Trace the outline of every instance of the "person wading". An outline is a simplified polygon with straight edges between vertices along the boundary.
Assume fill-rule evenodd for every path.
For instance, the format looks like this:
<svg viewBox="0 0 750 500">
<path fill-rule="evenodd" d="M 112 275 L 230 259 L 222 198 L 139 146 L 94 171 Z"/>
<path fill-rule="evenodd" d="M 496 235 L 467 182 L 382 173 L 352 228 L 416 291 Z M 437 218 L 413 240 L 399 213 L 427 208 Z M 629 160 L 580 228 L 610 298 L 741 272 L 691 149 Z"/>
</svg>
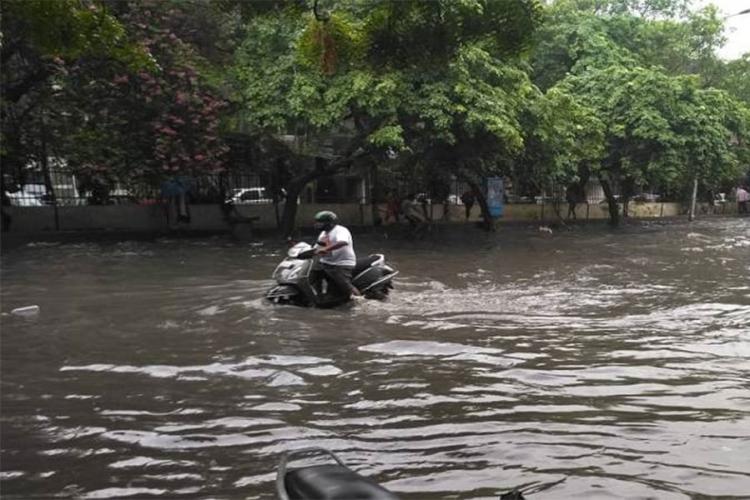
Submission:
<svg viewBox="0 0 750 500">
<path fill-rule="evenodd" d="M 356 260 L 351 233 L 347 228 L 338 223 L 338 216 L 333 211 L 320 211 L 315 216 L 315 228 L 321 231 L 315 247 L 315 253 L 320 256 L 317 268 L 311 272 L 311 283 L 317 292 L 321 292 L 322 282 L 324 278 L 328 284 L 327 294 L 331 300 L 336 297 L 343 297 L 347 300 L 353 296 L 360 296 L 359 292 L 351 283 L 353 270 L 356 264 Z M 335 293 L 331 293 L 331 288 L 336 289 Z"/>
<path fill-rule="evenodd" d="M 471 211 L 476 199 L 473 189 L 471 189 L 466 191 L 461 195 L 460 199 L 464 206 L 465 210 L 465 217 L 468 222 L 471 215 Z"/>
</svg>

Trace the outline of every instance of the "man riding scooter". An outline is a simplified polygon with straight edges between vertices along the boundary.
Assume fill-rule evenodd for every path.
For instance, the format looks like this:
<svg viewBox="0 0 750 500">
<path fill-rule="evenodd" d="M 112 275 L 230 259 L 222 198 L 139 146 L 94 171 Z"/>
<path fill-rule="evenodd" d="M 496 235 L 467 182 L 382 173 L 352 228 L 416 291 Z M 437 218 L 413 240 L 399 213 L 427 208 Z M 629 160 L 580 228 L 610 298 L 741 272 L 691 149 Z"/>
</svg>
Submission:
<svg viewBox="0 0 750 500">
<path fill-rule="evenodd" d="M 318 294 L 322 294 L 322 283 L 324 279 L 327 283 L 327 297 L 339 300 L 343 297 L 348 299 L 352 296 L 360 296 L 359 292 L 352 284 L 352 272 L 356 264 L 356 260 L 351 233 L 347 228 L 339 224 L 337 215 L 331 211 L 320 211 L 315 216 L 315 228 L 321 231 L 315 246 L 315 254 L 320 256 L 316 267 L 312 271 L 310 277 L 311 284 Z"/>
</svg>

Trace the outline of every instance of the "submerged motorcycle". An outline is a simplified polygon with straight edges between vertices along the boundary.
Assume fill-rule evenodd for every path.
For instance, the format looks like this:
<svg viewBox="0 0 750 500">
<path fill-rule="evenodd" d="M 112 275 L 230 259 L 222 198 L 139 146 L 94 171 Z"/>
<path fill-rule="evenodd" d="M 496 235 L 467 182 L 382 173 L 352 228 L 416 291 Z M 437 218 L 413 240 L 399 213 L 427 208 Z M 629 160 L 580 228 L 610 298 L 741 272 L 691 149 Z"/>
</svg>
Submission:
<svg viewBox="0 0 750 500">
<path fill-rule="evenodd" d="M 351 469 L 334 453 L 324 448 L 315 447 L 283 452 L 277 471 L 276 484 L 277 496 L 278 500 L 349 500 L 353 499 L 366 500 L 398 500 L 399 497 L 374 481 L 359 474 Z M 325 455 L 336 463 L 289 468 L 289 462 L 301 458 L 306 455 Z M 518 489 L 500 495 L 499 500 L 525 500 L 523 495 Z"/>
<path fill-rule="evenodd" d="M 342 304 L 350 300 L 348 296 L 344 296 L 337 290 L 317 290 L 310 282 L 310 274 L 315 265 L 316 257 L 312 246 L 301 241 L 288 250 L 287 257 L 275 269 L 272 276 L 278 283 L 266 293 L 266 299 L 279 304 L 291 304 L 301 306 L 332 307 Z M 392 280 L 399 273 L 386 263 L 384 254 L 374 254 L 362 259 L 358 259 L 352 274 L 352 283 L 366 299 L 384 300 L 393 288 Z"/>
</svg>

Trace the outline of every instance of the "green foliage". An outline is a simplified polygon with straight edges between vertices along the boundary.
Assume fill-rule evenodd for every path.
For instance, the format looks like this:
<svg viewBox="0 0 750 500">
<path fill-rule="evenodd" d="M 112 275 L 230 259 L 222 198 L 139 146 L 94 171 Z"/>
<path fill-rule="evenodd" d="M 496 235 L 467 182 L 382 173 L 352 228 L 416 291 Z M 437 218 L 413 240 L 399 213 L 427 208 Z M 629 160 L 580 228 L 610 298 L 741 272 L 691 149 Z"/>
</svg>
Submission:
<svg viewBox="0 0 750 500">
<path fill-rule="evenodd" d="M 384 125 L 370 134 L 368 139 L 370 143 L 381 148 L 392 148 L 395 150 L 402 150 L 404 147 L 403 128 L 399 125 Z"/>
<path fill-rule="evenodd" d="M 686 10 L 689 2 L 674 0 L 655 1 L 603 0 L 557 0 L 547 12 L 544 25 L 537 35 L 538 47 L 534 56 L 535 81 L 545 90 L 564 77 L 567 72 L 576 70 L 576 66 L 586 66 L 619 63 L 624 65 L 661 66 L 669 73 L 684 74 L 699 74 L 706 84 L 712 84 L 721 64 L 715 52 L 724 43 L 723 22 L 715 8 L 711 6 L 695 12 Z"/>
<path fill-rule="evenodd" d="M 523 134 L 518 118 L 521 110 L 529 99 L 535 94 L 535 90 L 530 83 L 526 74 L 518 69 L 504 64 L 476 45 L 465 46 L 459 53 L 457 60 L 452 64 L 454 119 L 460 120 L 456 125 L 462 126 L 468 135 L 472 136 L 485 132 L 497 137 L 507 151 L 512 152 L 519 151 L 523 144 Z"/>
<path fill-rule="evenodd" d="M 320 58 L 320 46 L 315 44 L 315 29 L 328 25 L 336 26 L 334 16 L 326 23 L 280 14 L 255 18 L 249 25 L 245 41 L 237 54 L 237 62 L 233 73 L 248 107 L 242 114 L 246 124 L 254 128 L 264 130 L 303 128 L 306 132 L 320 134 L 343 127 L 349 119 L 354 126 L 375 134 L 368 142 L 374 145 L 404 145 L 408 139 L 424 141 L 426 133 L 434 140 L 455 141 L 457 130 L 469 136 L 487 132 L 498 138 L 506 150 L 519 150 L 523 141 L 517 117 L 522 104 L 534 91 L 524 72 L 490 53 L 485 40 L 461 44 L 453 49 L 454 56 L 439 68 L 430 65 L 406 68 L 397 63 L 377 69 L 371 64 L 380 64 L 383 60 L 352 57 L 334 73 L 319 70 L 319 64 L 303 64 Z M 341 28 L 343 44 L 359 47 L 358 39 L 372 39 L 374 35 L 366 30 L 384 14 L 380 4 L 376 4 L 373 13 L 358 26 L 348 22 Z M 430 11 L 436 6 L 423 2 L 387 5 L 400 12 Z M 465 2 L 464 9 L 471 3 L 475 9 L 485 3 Z"/>
<path fill-rule="evenodd" d="M 428 176 L 432 179 L 448 179 L 451 172 L 471 170 L 474 174 L 493 171 L 523 149 L 524 137 L 520 117 L 529 102 L 538 92 L 530 81 L 520 57 L 531 45 L 533 31 L 541 21 L 541 2 L 532 0 L 410 0 L 396 1 L 358 0 L 354 2 L 326 2 L 327 22 L 284 9 L 250 19 L 231 74 L 244 103 L 241 113 L 242 126 L 257 132 L 291 134 L 302 139 L 304 152 L 313 155 L 325 138 L 335 137 L 339 146 L 333 155 L 369 154 L 372 159 L 381 158 L 385 150 L 402 151 L 398 164 L 405 174 Z M 316 174 L 301 170 L 290 183 L 304 182 Z"/>
<path fill-rule="evenodd" d="M 538 0 L 320 0 L 317 17 L 306 0 L 266 2 L 177 0 L 104 2 L 97 0 L 4 0 L 3 5 L 3 159 L 20 166 L 41 147 L 41 122 L 50 129 L 50 147 L 76 165 L 102 175 L 154 177 L 220 168 L 226 150 L 218 135 L 223 122 L 235 130 L 268 136 L 293 135 L 297 153 L 332 156 L 337 169 L 366 154 L 377 163 L 386 151 L 399 151 L 399 160 L 390 162 L 393 176 L 442 192 L 441 184 L 453 176 L 476 181 L 489 174 L 513 173 L 516 179 L 539 190 L 548 182 L 567 183 L 596 174 L 624 187 L 642 185 L 681 187 L 697 176 L 708 185 L 731 179 L 748 160 L 749 58 L 724 63 L 715 56 L 723 40 L 723 22 L 714 7 L 690 11 L 690 0 L 557 0 L 548 5 Z M 304 170 L 304 162 L 290 162 L 292 182 L 304 183 L 329 169 Z M 235 106 L 226 107 L 220 95 L 233 97 Z"/>
<path fill-rule="evenodd" d="M 480 42 L 491 45 L 494 52 L 505 57 L 514 57 L 530 48 L 533 33 L 541 21 L 542 11 L 542 2 L 535 0 L 409 0 L 383 2 L 363 0 L 358 3 L 364 15 L 364 31 L 368 48 L 368 59 L 374 66 L 416 67 L 439 66 L 452 59 L 463 45 Z"/>
<path fill-rule="evenodd" d="M 13 38 L 23 38 L 42 56 L 50 58 L 76 59 L 83 56 L 113 57 L 136 68 L 150 65 L 151 61 L 147 54 L 136 45 L 130 44 L 124 26 L 107 10 L 105 5 L 98 1 L 62 0 L 3 0 L 3 36 L 7 43 L 16 43 Z"/>
<path fill-rule="evenodd" d="M 145 180 L 151 184 L 168 175 L 213 171 L 221 168 L 226 149 L 219 136 L 219 116 L 225 105 L 207 86 L 198 69 L 205 62 L 200 56 L 189 27 L 201 10 L 190 12 L 191 2 L 150 2 L 40 1 L 3 3 L 3 68 L 3 140 L 12 146 L 3 150 L 3 171 L 20 179 L 30 160 L 46 155 L 60 158 L 82 183 L 102 189 L 97 201 L 104 201 L 115 180 L 131 186 Z"/>
<path fill-rule="evenodd" d="M 615 182 L 638 185 L 664 186 L 685 184 L 696 176 L 714 183 L 730 179 L 738 174 L 738 150 L 731 145 L 732 138 L 747 133 L 747 116 L 739 104 L 722 91 L 702 90 L 697 86 L 695 78 L 669 76 L 656 70 L 641 67 L 629 68 L 612 66 L 604 69 L 595 69 L 566 79 L 559 85 L 562 90 L 576 95 L 582 104 L 590 107 L 606 125 L 606 155 L 598 171 Z"/>
<path fill-rule="evenodd" d="M 530 170 L 534 178 L 564 185 L 580 180 L 579 176 L 582 165 L 588 167 L 599 164 L 605 155 L 605 124 L 593 109 L 582 104 L 578 98 L 559 87 L 554 87 L 534 102 L 530 108 L 529 119 L 524 128 L 528 131 L 527 146 L 524 154 L 525 164 Z"/>
<path fill-rule="evenodd" d="M 546 92 L 544 98 L 537 101 L 524 127 L 528 132 L 526 153 L 522 162 L 529 177 L 551 179 L 573 179 L 587 173 L 598 175 L 627 199 L 637 186 L 681 189 L 697 177 L 706 185 L 715 186 L 736 176 L 747 155 L 747 109 L 730 94 L 742 98 L 748 74 L 741 61 L 725 64 L 715 54 L 723 42 L 723 22 L 714 6 L 691 12 L 689 0 L 557 0 L 546 12 L 545 23 L 537 34 L 538 46 L 533 58 L 534 80 Z M 731 91 L 726 93 L 710 89 L 713 84 Z M 576 106 L 564 105 L 571 98 Z M 554 126 L 558 117 L 563 128 Z M 572 125 L 568 131 L 564 129 L 566 122 Z"/>
<path fill-rule="evenodd" d="M 299 53 L 301 60 L 305 63 L 318 68 L 326 75 L 331 75 L 338 70 L 343 70 L 354 65 L 361 59 L 363 51 L 362 36 L 357 26 L 343 14 L 334 14 L 324 21 L 318 21 L 311 15 L 308 24 L 299 41 Z"/>
<path fill-rule="evenodd" d="M 728 62 L 719 69 L 715 83 L 715 87 L 725 90 L 735 98 L 743 102 L 746 106 L 750 106 L 750 52 L 744 55 L 740 58 Z"/>
</svg>

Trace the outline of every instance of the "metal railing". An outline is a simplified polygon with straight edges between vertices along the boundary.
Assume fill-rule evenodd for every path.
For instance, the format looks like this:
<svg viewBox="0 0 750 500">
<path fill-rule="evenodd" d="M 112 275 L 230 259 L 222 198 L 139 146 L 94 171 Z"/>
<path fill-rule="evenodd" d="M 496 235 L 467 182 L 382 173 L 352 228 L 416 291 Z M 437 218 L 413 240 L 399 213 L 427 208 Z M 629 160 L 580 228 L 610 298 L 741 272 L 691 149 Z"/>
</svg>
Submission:
<svg viewBox="0 0 750 500">
<path fill-rule="evenodd" d="M 155 181 L 131 181 L 127 183 L 109 179 L 105 180 L 94 176 L 77 175 L 64 170 L 50 170 L 49 175 L 45 176 L 40 173 L 27 173 L 22 182 L 5 182 L 3 188 L 3 205 L 24 207 L 108 205 L 150 205 L 172 196 L 186 195 L 192 203 L 218 203 L 229 200 L 239 204 L 272 203 L 273 197 L 268 188 L 262 185 L 260 177 L 252 174 L 233 174 L 225 173 L 195 177 L 187 176 L 177 176 Z"/>
<path fill-rule="evenodd" d="M 222 203 L 230 200 L 236 204 L 269 204 L 284 199 L 284 190 L 278 189 L 275 193 L 260 175 L 246 172 L 226 172 L 196 176 L 177 176 L 148 181 L 143 180 L 124 182 L 94 175 L 75 174 L 63 169 L 50 169 L 46 176 L 39 172 L 26 172 L 23 182 L 4 182 L 3 205 L 26 207 L 103 205 L 148 205 L 155 204 L 174 196 L 185 196 L 190 203 Z M 465 183 L 453 182 L 448 193 L 434 194 L 428 189 L 415 186 L 405 186 L 387 191 L 374 199 L 376 203 L 394 203 L 394 199 L 402 201 L 407 192 L 415 194 L 417 199 L 428 204 L 464 205 L 462 198 L 471 189 Z M 564 188 L 554 187 L 542 194 L 517 194 L 510 185 L 505 192 L 505 204 L 559 205 L 565 211 L 570 201 Z M 353 202 L 355 197 L 358 201 L 366 198 L 353 196 L 348 191 L 328 193 L 320 185 L 313 196 L 315 202 L 330 203 Z M 577 205 L 606 204 L 606 199 L 603 190 L 595 185 L 587 188 L 576 200 Z M 643 193 L 631 198 L 631 202 L 655 202 L 680 201 L 678 196 L 666 196 L 649 193 Z"/>
</svg>

